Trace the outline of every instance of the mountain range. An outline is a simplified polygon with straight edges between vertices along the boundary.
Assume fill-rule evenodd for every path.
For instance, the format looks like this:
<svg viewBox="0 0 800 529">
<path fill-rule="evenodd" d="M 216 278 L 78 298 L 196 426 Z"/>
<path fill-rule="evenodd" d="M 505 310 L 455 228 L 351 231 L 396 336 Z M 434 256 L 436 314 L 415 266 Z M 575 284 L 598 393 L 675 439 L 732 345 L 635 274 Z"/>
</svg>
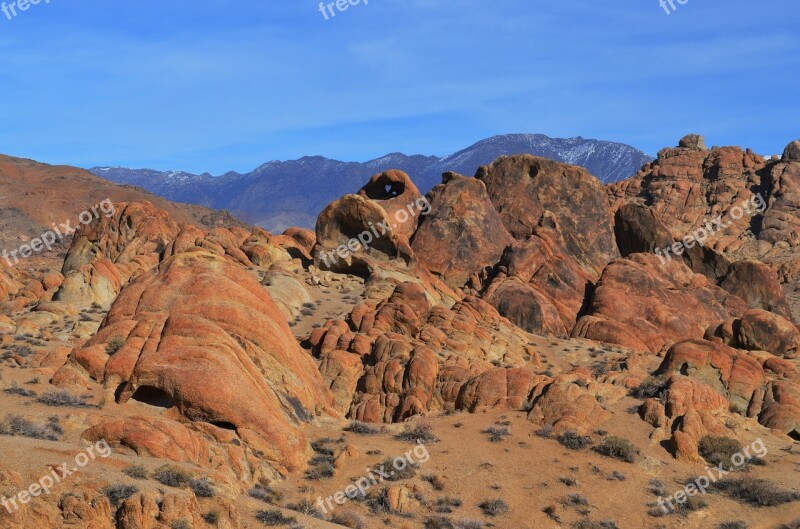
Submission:
<svg viewBox="0 0 800 529">
<path fill-rule="evenodd" d="M 423 193 L 439 183 L 444 172 L 451 171 L 466 175 L 474 175 L 477 169 L 503 155 L 532 154 L 583 167 L 605 183 L 617 181 L 636 174 L 642 165 L 652 160 L 651 156 L 629 145 L 579 137 L 563 139 L 537 134 L 511 134 L 491 137 L 445 157 L 392 153 L 363 163 L 338 161 L 320 156 L 309 156 L 289 161 L 270 161 L 247 173 L 230 172 L 217 176 L 206 173 L 199 175 L 181 171 L 163 171 L 114 167 L 95 167 L 88 170 L 94 174 L 116 183 L 135 185 L 173 201 L 227 210 L 243 220 L 277 232 L 291 226 L 314 227 L 318 213 L 329 203 L 344 194 L 355 192 L 371 175 L 390 169 L 399 169 L 411 175 Z"/>
</svg>

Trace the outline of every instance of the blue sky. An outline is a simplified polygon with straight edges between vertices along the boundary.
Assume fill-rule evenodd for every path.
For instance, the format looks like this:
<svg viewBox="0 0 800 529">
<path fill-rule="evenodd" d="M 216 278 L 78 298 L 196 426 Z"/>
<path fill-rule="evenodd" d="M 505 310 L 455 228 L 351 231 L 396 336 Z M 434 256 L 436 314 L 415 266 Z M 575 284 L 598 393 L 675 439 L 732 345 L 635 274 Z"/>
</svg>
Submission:
<svg viewBox="0 0 800 529">
<path fill-rule="evenodd" d="M 217 172 L 249 170 L 268 160 L 319 154 L 343 160 L 364 161 L 393 151 L 445 155 L 490 135 L 526 131 L 564 137 L 577 135 L 629 143 L 653 154 L 688 132 L 704 133 L 709 144 L 749 146 L 765 154 L 779 153 L 789 141 L 800 138 L 800 7 L 796 0 L 690 0 L 668 16 L 655 0 L 370 0 L 326 21 L 313 0 L 140 0 L 129 2 L 90 0 L 43 0 L 10 20 L 0 12 L 0 152 L 47 162 L 82 166 L 113 165 Z"/>
</svg>

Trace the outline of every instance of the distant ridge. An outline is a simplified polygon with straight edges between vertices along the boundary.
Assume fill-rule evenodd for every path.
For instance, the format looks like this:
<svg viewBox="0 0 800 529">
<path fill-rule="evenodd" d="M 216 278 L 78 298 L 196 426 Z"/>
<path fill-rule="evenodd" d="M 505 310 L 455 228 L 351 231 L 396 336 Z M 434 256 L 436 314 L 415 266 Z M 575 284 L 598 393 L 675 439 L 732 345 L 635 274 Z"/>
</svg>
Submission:
<svg viewBox="0 0 800 529">
<path fill-rule="evenodd" d="M 230 211 L 242 219 L 272 231 L 280 231 L 290 226 L 313 227 L 319 212 L 334 199 L 359 189 L 372 174 L 389 169 L 401 169 L 410 175 L 421 191 L 426 192 L 441 181 L 441 174 L 450 170 L 472 177 L 480 166 L 490 163 L 499 156 L 527 153 L 581 166 L 607 184 L 632 176 L 653 157 L 629 145 L 579 137 L 563 139 L 537 134 L 510 134 L 491 137 L 446 157 L 392 153 L 363 163 L 338 161 L 319 156 L 309 156 L 290 161 L 270 161 L 246 174 L 231 172 L 216 177 L 206 173 L 200 175 L 179 171 L 162 171 L 113 167 L 93 167 L 89 172 L 114 182 L 139 186 L 170 200 Z"/>
</svg>

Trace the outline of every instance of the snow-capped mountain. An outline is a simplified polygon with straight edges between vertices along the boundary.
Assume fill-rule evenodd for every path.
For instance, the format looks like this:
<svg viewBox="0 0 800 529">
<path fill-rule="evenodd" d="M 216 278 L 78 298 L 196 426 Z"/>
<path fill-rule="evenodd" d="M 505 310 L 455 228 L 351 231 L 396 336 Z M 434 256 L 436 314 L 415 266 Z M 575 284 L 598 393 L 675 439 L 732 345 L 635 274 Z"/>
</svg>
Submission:
<svg viewBox="0 0 800 529">
<path fill-rule="evenodd" d="M 444 157 L 392 153 L 363 163 L 338 161 L 319 156 L 312 156 L 290 161 L 270 161 L 246 174 L 231 172 L 215 177 L 207 173 L 199 175 L 180 171 L 162 171 L 113 167 L 96 167 L 89 170 L 94 174 L 117 183 L 139 186 L 173 201 L 190 203 L 229 211 L 246 221 L 260 225 L 271 231 L 279 231 L 290 226 L 313 227 L 319 212 L 330 202 L 343 195 L 357 191 L 372 174 L 388 169 L 401 169 L 409 174 L 423 193 L 440 182 L 442 173 L 452 171 L 473 176 L 480 166 L 490 163 L 501 155 L 528 153 L 582 166 L 606 183 L 630 177 L 653 158 L 630 145 L 578 137 L 565 139 L 552 138 L 539 134 L 512 134 L 488 138 L 454 154 Z"/>
</svg>

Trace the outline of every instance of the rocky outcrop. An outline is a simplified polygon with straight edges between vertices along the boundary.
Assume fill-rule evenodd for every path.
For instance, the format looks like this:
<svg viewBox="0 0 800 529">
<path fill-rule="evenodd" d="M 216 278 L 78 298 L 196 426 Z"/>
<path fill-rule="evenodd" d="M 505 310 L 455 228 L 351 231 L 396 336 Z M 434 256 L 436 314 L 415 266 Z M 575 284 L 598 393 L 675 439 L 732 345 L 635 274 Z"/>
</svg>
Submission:
<svg viewBox="0 0 800 529">
<path fill-rule="evenodd" d="M 667 262 L 662 266 L 657 256 L 652 254 L 635 254 L 627 258 L 614 261 L 605 270 L 588 305 L 587 313 L 578 322 L 573 331 L 573 336 L 623 345 L 638 351 L 660 352 L 678 341 L 704 338 L 707 327 L 718 324 L 732 317 L 741 317 L 749 308 L 743 300 L 718 287 L 705 276 L 693 273 L 688 267 L 677 261 Z"/>
<path fill-rule="evenodd" d="M 423 288 L 416 283 L 405 283 L 398 286 L 392 295 L 379 303 L 368 302 L 356 307 L 346 321 L 330 320 L 321 328 L 314 331 L 310 338 L 315 354 L 322 359 L 321 370 L 326 384 L 335 394 L 338 408 L 352 418 L 372 422 L 401 421 L 416 414 L 453 408 L 457 405 L 470 408 L 491 400 L 476 390 L 462 394 L 462 388 L 470 379 L 498 366 L 523 369 L 538 364 L 538 354 L 525 335 L 498 314 L 494 308 L 477 298 L 468 296 L 450 309 L 431 305 Z M 521 390 L 513 389 L 503 402 L 519 401 Z"/>
<path fill-rule="evenodd" d="M 81 225 L 75 234 L 61 271 L 65 277 L 63 284 L 54 297 L 55 300 L 83 306 L 93 303 L 110 304 L 131 278 L 157 266 L 164 251 L 169 243 L 179 232 L 179 227 L 168 214 L 149 203 L 117 204 L 112 217 L 100 216 L 87 225 Z"/>
<path fill-rule="evenodd" d="M 248 445 L 259 451 L 281 471 L 304 468 L 307 443 L 299 425 L 333 403 L 312 360 L 299 349 L 284 318 L 265 290 L 244 268 L 231 260 L 198 248 L 168 258 L 155 269 L 143 274 L 123 291 L 113 305 L 97 335 L 71 354 L 69 363 L 54 376 L 54 383 L 79 383 L 85 377 L 101 382 L 111 396 L 123 404 L 131 399 L 175 410 L 191 421 L 209 423 L 232 429 Z"/>
<path fill-rule="evenodd" d="M 376 202 L 383 208 L 391 222 L 393 232 L 400 234 L 406 239 L 410 239 L 417 227 L 422 211 L 427 209 L 420 200 L 421 196 L 420 192 L 407 174 L 398 170 L 391 170 L 371 176 L 370 181 L 359 190 L 358 195 L 362 197 Z"/>
<path fill-rule="evenodd" d="M 591 275 L 598 276 L 608 262 L 619 255 L 614 239 L 613 218 L 607 202 L 605 189 L 599 181 L 582 168 L 528 155 L 521 155 L 500 158 L 490 165 L 481 167 L 475 177 L 484 182 L 490 198 L 508 231 L 518 240 L 526 240 L 539 224 L 546 210 L 552 213 L 571 256 Z"/>
<path fill-rule="evenodd" d="M 799 142 L 793 142 L 786 149 L 780 162 L 772 165 L 769 169 L 767 180 L 770 186 L 769 209 L 765 212 L 761 226 L 761 232 L 758 238 L 780 247 L 792 247 L 800 245 L 800 160 L 797 154 Z"/>
<path fill-rule="evenodd" d="M 488 196 L 485 185 L 482 181 L 453 173 L 446 173 L 441 184 L 433 188 L 427 197 L 431 210 L 423 219 L 413 238 L 412 247 L 420 260 L 430 271 L 443 279 L 450 288 L 461 288 L 474 276 L 471 287 L 480 288 L 477 276 L 487 268 L 493 267 L 500 259 L 504 250 L 514 240 L 506 229 Z"/>
</svg>

